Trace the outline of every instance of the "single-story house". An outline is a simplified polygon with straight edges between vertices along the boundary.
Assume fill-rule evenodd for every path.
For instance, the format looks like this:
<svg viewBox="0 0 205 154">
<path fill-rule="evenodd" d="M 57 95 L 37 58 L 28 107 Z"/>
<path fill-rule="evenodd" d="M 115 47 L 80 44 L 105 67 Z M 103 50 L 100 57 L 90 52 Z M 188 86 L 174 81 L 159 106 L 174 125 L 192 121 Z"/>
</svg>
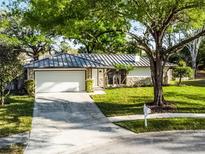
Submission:
<svg viewBox="0 0 205 154">
<path fill-rule="evenodd" d="M 36 92 L 56 92 L 79 91 L 85 91 L 85 83 L 87 79 L 93 79 L 94 87 L 102 87 L 115 86 L 116 84 L 120 84 L 128 86 L 136 86 L 146 84 L 151 84 L 151 76 L 149 59 L 146 57 L 140 57 L 133 54 L 75 54 L 61 53 L 47 58 L 36 61 L 31 62 L 25 65 L 27 72 L 27 80 L 35 79 L 35 84 Z M 172 72 L 170 68 L 173 64 L 167 63 L 165 68 L 165 72 L 164 77 L 166 78 L 164 82 L 167 83 L 171 80 L 172 76 Z M 135 68 L 127 74 L 122 70 L 116 70 L 116 64 L 130 65 Z"/>
</svg>

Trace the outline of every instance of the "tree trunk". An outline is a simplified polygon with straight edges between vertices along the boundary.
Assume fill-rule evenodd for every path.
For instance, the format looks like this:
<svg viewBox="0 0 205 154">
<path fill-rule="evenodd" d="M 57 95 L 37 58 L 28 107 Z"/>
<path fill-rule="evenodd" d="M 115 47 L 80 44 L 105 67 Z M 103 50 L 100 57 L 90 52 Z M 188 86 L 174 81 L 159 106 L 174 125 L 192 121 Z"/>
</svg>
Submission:
<svg viewBox="0 0 205 154">
<path fill-rule="evenodd" d="M 125 77 L 122 81 L 122 85 L 124 83 L 126 86 L 126 81 L 128 74 L 126 71 L 125 76 Z"/>
<path fill-rule="evenodd" d="M 150 60 L 151 75 L 152 81 L 154 88 L 154 104 L 158 106 L 163 106 L 165 103 L 163 93 L 163 87 L 162 89 L 163 81 L 163 69 L 162 60 L 159 58 L 154 59 L 156 60 Z"/>
<path fill-rule="evenodd" d="M 178 86 L 180 86 L 182 81 L 182 76 L 180 75 L 179 79 Z"/>
<path fill-rule="evenodd" d="M 196 62 L 196 58 L 192 58 L 192 68 L 194 72 L 193 73 L 193 77 L 195 80 L 197 72 Z"/>
<path fill-rule="evenodd" d="M 1 78 L 0 83 L 0 89 L 1 87 L 0 92 L 0 96 L 1 94 L 0 99 L 0 103 L 3 107 L 4 103 L 4 95 L 3 82 Z"/>
<path fill-rule="evenodd" d="M 196 78 L 196 74 L 197 68 L 196 61 L 198 54 L 201 42 L 202 42 L 203 38 L 204 37 L 201 37 L 197 39 L 187 45 L 187 49 L 188 48 L 191 55 L 192 63 L 192 68 L 194 72 L 192 73 L 194 73 L 193 76 L 194 80 Z"/>
</svg>

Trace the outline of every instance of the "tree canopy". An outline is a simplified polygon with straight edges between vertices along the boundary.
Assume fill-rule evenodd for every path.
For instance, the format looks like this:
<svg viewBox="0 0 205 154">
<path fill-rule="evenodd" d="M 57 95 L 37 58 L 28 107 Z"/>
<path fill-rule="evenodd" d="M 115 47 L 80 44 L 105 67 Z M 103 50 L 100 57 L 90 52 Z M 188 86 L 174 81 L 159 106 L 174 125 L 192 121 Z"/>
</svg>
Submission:
<svg viewBox="0 0 205 154">
<path fill-rule="evenodd" d="M 38 60 L 39 56 L 44 53 L 48 52 L 51 48 L 51 42 L 52 44 L 51 36 L 45 33 L 42 33 L 40 30 L 33 27 L 25 24 L 24 21 L 24 20 L 21 14 L 16 14 L 12 12 L 6 12 L 6 16 L 4 20 L 6 21 L 7 25 L 4 29 L 4 33 L 10 37 L 14 37 L 17 38 L 20 43 L 21 51 L 27 54 L 31 59 Z"/>
<path fill-rule="evenodd" d="M 40 0 L 31 0 L 29 4 L 29 9 L 25 11 L 25 16 L 27 20 L 26 21 L 31 25 L 38 27 L 42 30 L 47 32 L 48 30 L 52 33 L 57 35 L 61 35 L 66 37 L 69 39 L 75 39 L 77 44 L 82 44 L 81 51 L 89 53 L 101 51 L 102 52 L 115 52 L 117 47 L 119 51 L 126 41 L 126 35 L 124 34 L 124 30 L 128 30 L 129 25 L 128 22 L 121 17 L 117 17 L 113 20 L 107 20 L 107 17 L 99 17 L 93 14 L 97 13 L 91 11 L 93 7 L 94 9 L 95 1 L 83 0 L 77 0 L 79 1 L 69 0 L 71 1 L 64 0 L 56 2 L 52 1 Z"/>
</svg>

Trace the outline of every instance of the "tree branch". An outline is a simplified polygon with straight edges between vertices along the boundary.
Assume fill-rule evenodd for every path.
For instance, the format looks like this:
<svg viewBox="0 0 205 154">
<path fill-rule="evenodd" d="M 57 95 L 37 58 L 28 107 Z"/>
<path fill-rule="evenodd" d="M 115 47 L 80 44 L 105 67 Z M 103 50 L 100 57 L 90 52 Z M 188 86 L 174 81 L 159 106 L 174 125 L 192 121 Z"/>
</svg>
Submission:
<svg viewBox="0 0 205 154">
<path fill-rule="evenodd" d="M 164 33 L 169 26 L 171 21 L 172 21 L 175 16 L 176 15 L 182 11 L 194 8 L 199 7 L 199 6 L 198 2 L 197 4 L 195 3 L 187 5 L 184 6 L 177 9 L 177 4 L 178 6 L 177 2 L 179 1 L 176 1 L 176 6 L 171 9 L 169 14 L 162 23 L 162 27 L 160 28 L 161 30 L 161 36 L 165 34 Z M 203 4 L 205 4 L 204 2 Z"/>
<path fill-rule="evenodd" d="M 170 11 L 169 15 L 168 16 L 162 23 L 162 27 L 161 28 L 163 34 L 164 32 L 168 27 L 170 24 L 170 23 L 174 17 L 175 15 L 176 14 L 177 14 L 176 8 L 172 8 Z"/>
<path fill-rule="evenodd" d="M 153 58 L 153 53 L 150 47 L 149 46 L 143 39 L 136 35 L 130 32 L 126 32 L 131 36 L 133 37 L 131 38 L 133 38 L 140 44 L 136 47 L 138 48 L 145 51 L 150 57 L 151 58 L 153 59 L 154 57 Z"/>
<path fill-rule="evenodd" d="M 139 44 L 145 48 L 145 50 L 146 50 L 150 52 L 151 52 L 151 50 L 147 43 L 141 38 L 138 36 L 130 32 L 126 32 L 135 39 Z"/>
<path fill-rule="evenodd" d="M 205 30 L 202 31 L 193 36 L 188 38 L 189 39 L 186 39 L 175 45 L 169 48 L 165 51 L 165 54 L 169 54 L 174 51 L 180 50 L 182 48 L 187 44 L 204 35 L 205 35 Z"/>
</svg>

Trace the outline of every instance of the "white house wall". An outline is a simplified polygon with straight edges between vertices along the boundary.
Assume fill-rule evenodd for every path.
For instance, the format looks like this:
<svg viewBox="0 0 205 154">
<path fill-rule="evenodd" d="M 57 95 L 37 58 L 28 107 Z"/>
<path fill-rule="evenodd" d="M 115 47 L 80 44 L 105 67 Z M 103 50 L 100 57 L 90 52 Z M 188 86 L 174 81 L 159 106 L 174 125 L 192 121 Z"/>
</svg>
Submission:
<svg viewBox="0 0 205 154">
<path fill-rule="evenodd" d="M 148 85 L 152 84 L 151 77 L 151 72 L 150 67 L 139 67 L 137 68 L 136 68 L 128 74 L 127 79 L 127 86 L 137 86 Z M 169 67 L 165 67 L 164 74 L 164 84 L 169 84 L 169 83 L 172 79 L 172 69 L 169 69 Z"/>
<path fill-rule="evenodd" d="M 138 67 L 140 68 L 135 68 L 133 71 L 129 72 L 128 76 L 126 77 L 151 77 L 151 72 L 149 67 Z"/>
</svg>

